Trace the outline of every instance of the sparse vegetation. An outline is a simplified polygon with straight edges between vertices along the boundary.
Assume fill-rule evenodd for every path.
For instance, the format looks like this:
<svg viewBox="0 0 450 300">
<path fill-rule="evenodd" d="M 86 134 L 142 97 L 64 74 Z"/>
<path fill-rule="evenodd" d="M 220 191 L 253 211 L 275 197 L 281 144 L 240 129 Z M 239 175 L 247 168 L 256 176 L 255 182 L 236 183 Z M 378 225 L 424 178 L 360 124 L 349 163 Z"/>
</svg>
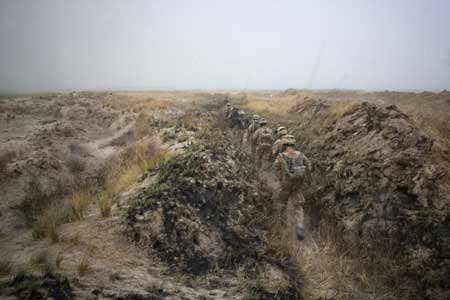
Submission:
<svg viewBox="0 0 450 300">
<path fill-rule="evenodd" d="M 71 243 L 69 244 L 75 245 L 75 246 L 80 244 L 80 234 L 81 233 L 77 232 L 73 234 L 64 239 L 64 242 Z"/>
<path fill-rule="evenodd" d="M 172 283 L 196 288 L 217 285 L 216 280 L 236 276 L 241 292 L 249 299 L 298 299 L 301 291 L 306 299 L 402 299 L 402 291 L 409 288 L 406 276 L 391 259 L 388 247 L 381 246 L 388 241 L 384 236 L 371 241 L 372 252 L 363 250 L 363 242 L 346 244 L 339 221 L 327 211 L 336 212 L 348 183 L 344 179 L 363 174 L 358 172 L 374 161 L 357 147 L 343 147 L 326 152 L 341 140 L 348 138 L 353 142 L 363 130 L 345 131 L 349 126 L 340 126 L 339 121 L 349 117 L 361 104 L 359 99 L 350 98 L 345 101 L 320 101 L 323 105 L 305 106 L 307 92 L 291 91 L 287 93 L 265 94 L 238 94 L 230 100 L 271 119 L 271 127 L 282 121 L 297 138 L 299 148 L 314 160 L 316 169 L 324 160 L 307 153 L 313 149 L 334 159 L 314 174 L 320 183 L 305 188 L 304 193 L 310 196 L 325 186 L 337 198 L 327 199 L 306 197 L 313 207 L 306 207 L 313 224 L 307 227 L 307 239 L 299 244 L 284 212 L 271 206 L 273 190 L 255 175 L 250 157 L 237 146 L 236 138 L 228 130 L 224 135 L 214 124 L 214 115 L 209 112 L 199 117 L 190 111 L 149 111 L 160 105 L 152 99 L 139 99 L 126 108 L 124 99 L 115 99 L 103 106 L 138 112 L 134 141 L 105 166 L 101 182 L 87 182 L 79 186 L 58 206 L 47 202 L 52 196 L 46 194 L 47 181 L 35 181 L 30 189 L 35 191 L 28 206 L 34 219 L 32 231 L 34 238 L 46 238 L 62 244 L 49 246 L 58 254 L 39 253 L 31 258 L 22 268 L 23 274 L 50 273 L 59 268 L 83 277 L 97 270 L 102 282 L 117 286 L 128 283 L 128 269 L 145 267 L 144 259 L 125 255 L 135 250 L 113 248 L 122 246 L 117 241 L 108 239 L 94 242 L 90 239 L 103 230 L 109 234 L 117 233 L 106 226 L 116 223 L 123 212 L 127 218 L 126 236 L 167 262 L 167 272 L 158 270 L 164 278 L 170 278 Z M 148 136 L 160 132 L 169 144 L 189 140 L 195 133 L 195 139 L 176 157 L 160 147 L 158 138 Z M 350 222 L 361 223 L 372 207 L 355 205 Z M 0 268 L 8 276 L 15 272 L 8 261 L 0 261 Z M 103 264 L 110 259 L 113 267 L 126 261 L 126 268 L 108 269 Z M 338 140 L 330 142 L 327 137 L 334 128 L 338 128 Z M 121 197 L 123 192 L 139 190 L 137 198 Z M 363 119 L 364 126 L 371 134 L 379 129 Z M 62 223 L 82 220 L 89 215 L 88 220 L 58 228 Z M 80 145 L 72 145 L 71 151 L 78 154 Z M 354 202 L 360 201 L 359 195 L 349 193 Z M 312 108 L 311 114 L 301 114 L 303 108 Z M 430 168 L 425 175 L 432 176 L 435 170 Z M 148 293 L 158 292 L 153 287 L 146 289 Z M 392 163 L 380 161 L 380 168 Z M 368 121 L 372 120 L 374 110 L 370 110 Z M 380 256 L 374 255 L 373 250 L 382 252 Z M 411 191 L 402 191 L 409 198 Z M 124 207 L 129 209 L 128 213 L 121 211 Z M 171 112 L 177 117 L 166 117 Z M 412 266 L 421 269 L 427 265 Z M 423 215 L 411 215 L 412 219 Z M 325 113 L 316 114 L 316 109 Z M 228 122 L 223 119 L 223 128 Z"/>
<path fill-rule="evenodd" d="M 26 219 L 27 223 L 32 224 L 40 214 L 44 213 L 43 210 L 51 205 L 51 199 L 57 198 L 61 197 L 64 193 L 64 189 L 61 183 L 57 180 L 53 192 L 46 191 L 42 186 L 38 177 L 33 176 L 30 181 L 27 188 L 25 198 L 21 204 L 18 207 L 24 215 Z"/>
<path fill-rule="evenodd" d="M 6 151 L 8 152 L 1 153 L 0 156 L 0 173 L 4 172 L 5 169 L 7 165 L 15 160 L 17 156 L 16 152 L 12 151 Z"/>
<path fill-rule="evenodd" d="M 49 274 L 53 272 L 55 268 L 55 264 L 52 263 L 51 258 L 51 253 L 47 250 L 43 250 L 38 253 L 30 257 L 28 264 L 28 269 L 32 271 L 32 270 L 36 270 L 40 272 L 42 275 Z"/>
<path fill-rule="evenodd" d="M 38 239 L 48 237 L 53 242 L 59 242 L 60 238 L 58 231 L 58 226 L 63 223 L 68 221 L 70 218 L 70 213 L 65 205 L 55 203 L 50 205 L 47 209 L 43 210 L 35 219 L 32 225 L 32 234 L 33 238 Z"/>
<path fill-rule="evenodd" d="M 93 197 L 92 192 L 87 189 L 82 189 L 74 193 L 66 198 L 65 202 L 70 212 L 70 218 L 73 220 L 79 220 L 83 219 L 86 210 L 91 202 Z"/>
<path fill-rule="evenodd" d="M 105 193 L 99 193 L 98 197 L 97 198 L 97 205 L 100 212 L 100 215 L 105 218 L 111 216 L 112 206 L 113 203 L 112 202 L 111 198 Z"/>
<path fill-rule="evenodd" d="M 64 259 L 64 255 L 63 252 L 59 252 L 56 257 L 55 260 L 55 265 L 57 269 L 61 269 L 62 267 L 62 263 Z"/>
<path fill-rule="evenodd" d="M 148 95 L 135 93 L 126 93 L 126 95 L 116 94 L 112 97 L 104 101 L 104 105 L 109 108 L 119 111 L 133 112 L 154 111 L 162 110 L 174 105 L 174 102 L 164 95 L 158 94 L 149 97 Z"/>
<path fill-rule="evenodd" d="M 79 277 L 82 277 L 87 275 L 93 273 L 94 270 L 92 268 L 87 257 L 83 257 L 80 261 L 77 266 L 77 273 Z"/>
<path fill-rule="evenodd" d="M 12 274 L 14 268 L 12 262 L 8 260 L 4 259 L 0 259 L 0 277 L 7 276 Z"/>
</svg>

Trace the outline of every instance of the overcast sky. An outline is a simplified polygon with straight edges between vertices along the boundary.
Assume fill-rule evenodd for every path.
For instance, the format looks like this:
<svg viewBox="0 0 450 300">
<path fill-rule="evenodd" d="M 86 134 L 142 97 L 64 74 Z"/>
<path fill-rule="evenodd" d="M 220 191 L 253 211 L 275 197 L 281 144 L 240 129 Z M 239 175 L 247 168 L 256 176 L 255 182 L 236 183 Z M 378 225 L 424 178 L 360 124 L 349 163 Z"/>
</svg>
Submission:
<svg viewBox="0 0 450 300">
<path fill-rule="evenodd" d="M 274 0 L 270 1 L 194 0 L 189 1 L 157 0 L 138 1 L 130 0 L 0 0 L 0 92 L 107 89 L 232 89 L 339 88 L 376 90 L 393 89 L 435 90 L 450 89 L 450 0 L 380 0 L 328 1 Z"/>
</svg>

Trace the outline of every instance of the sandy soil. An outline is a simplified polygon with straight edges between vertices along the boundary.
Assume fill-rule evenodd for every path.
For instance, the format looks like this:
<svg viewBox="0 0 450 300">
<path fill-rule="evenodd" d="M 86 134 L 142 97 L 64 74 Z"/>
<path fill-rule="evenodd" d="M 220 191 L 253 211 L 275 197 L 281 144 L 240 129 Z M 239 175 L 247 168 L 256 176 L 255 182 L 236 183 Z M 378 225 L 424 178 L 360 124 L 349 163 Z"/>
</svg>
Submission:
<svg viewBox="0 0 450 300">
<path fill-rule="evenodd" d="M 132 113 L 123 113 L 102 107 L 102 101 L 111 97 L 107 94 L 75 94 L 63 95 L 53 95 L 5 99 L 0 101 L 0 157 L 12 152 L 13 157 L 7 160 L 0 171 L 0 213 L 0 240 L 8 239 L 18 231 L 26 229 L 29 219 L 25 202 L 34 196 L 36 201 L 48 202 L 60 200 L 84 178 L 95 178 L 103 163 L 133 138 L 133 131 L 136 115 Z"/>
</svg>

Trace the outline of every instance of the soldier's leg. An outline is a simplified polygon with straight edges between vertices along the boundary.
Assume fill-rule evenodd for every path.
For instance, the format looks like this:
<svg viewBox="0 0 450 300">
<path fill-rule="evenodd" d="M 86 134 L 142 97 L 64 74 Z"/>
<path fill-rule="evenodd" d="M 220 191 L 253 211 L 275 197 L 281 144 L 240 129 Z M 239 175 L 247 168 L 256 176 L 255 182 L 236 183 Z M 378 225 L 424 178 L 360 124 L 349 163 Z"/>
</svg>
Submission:
<svg viewBox="0 0 450 300">
<path fill-rule="evenodd" d="M 257 147 L 256 150 L 256 160 L 257 168 L 260 169 L 262 165 L 262 158 L 263 152 L 261 148 L 259 147 Z"/>
<path fill-rule="evenodd" d="M 296 225 L 295 232 L 296 230 L 296 235 L 299 240 L 303 240 L 305 237 L 304 215 L 304 211 L 303 206 L 305 201 L 303 195 L 301 191 L 297 191 L 293 193 L 292 202 L 293 200 L 294 213 Z"/>
<path fill-rule="evenodd" d="M 271 147 L 269 146 L 265 148 L 263 159 L 264 169 L 268 169 L 271 165 L 272 162 L 271 157 Z"/>
<path fill-rule="evenodd" d="M 251 153 L 253 157 L 256 155 L 256 144 L 252 142 L 251 143 Z"/>
</svg>

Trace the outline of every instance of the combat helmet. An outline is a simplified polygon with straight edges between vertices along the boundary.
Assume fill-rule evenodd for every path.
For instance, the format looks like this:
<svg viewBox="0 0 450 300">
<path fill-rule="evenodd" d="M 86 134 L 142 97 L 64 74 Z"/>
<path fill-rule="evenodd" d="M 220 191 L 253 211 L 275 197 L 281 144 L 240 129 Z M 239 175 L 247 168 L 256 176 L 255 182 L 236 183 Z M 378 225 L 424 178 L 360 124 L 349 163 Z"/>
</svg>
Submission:
<svg viewBox="0 0 450 300">
<path fill-rule="evenodd" d="M 278 133 L 276 134 L 280 137 L 284 137 L 283 136 L 287 135 L 287 129 L 284 127 L 282 126 L 278 128 L 276 132 Z"/>
<path fill-rule="evenodd" d="M 282 145 L 285 146 L 294 146 L 296 142 L 296 140 L 294 136 L 290 135 L 285 135 L 282 139 Z"/>
<path fill-rule="evenodd" d="M 261 125 L 265 125 L 269 122 L 265 119 L 261 119 L 257 122 Z"/>
</svg>

